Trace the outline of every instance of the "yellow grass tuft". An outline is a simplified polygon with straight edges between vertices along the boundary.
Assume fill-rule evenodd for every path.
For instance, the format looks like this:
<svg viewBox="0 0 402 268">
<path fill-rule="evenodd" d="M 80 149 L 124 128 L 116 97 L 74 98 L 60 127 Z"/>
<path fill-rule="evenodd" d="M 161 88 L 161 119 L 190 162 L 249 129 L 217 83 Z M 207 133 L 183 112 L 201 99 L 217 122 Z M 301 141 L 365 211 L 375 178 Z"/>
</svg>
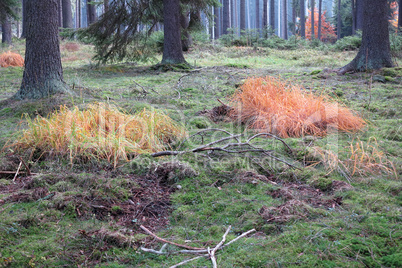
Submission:
<svg viewBox="0 0 402 268">
<path fill-rule="evenodd" d="M 233 116 L 239 118 L 241 122 L 261 132 L 270 132 L 282 137 L 298 137 L 306 135 L 323 136 L 327 134 L 328 129 L 333 128 L 343 131 L 355 131 L 359 130 L 365 126 L 365 121 L 361 118 L 353 114 L 352 111 L 336 102 L 331 100 L 328 96 L 319 96 L 303 91 L 300 86 L 287 83 L 279 79 L 272 77 L 267 77 L 263 78 L 248 78 L 233 98 L 233 102 L 240 104 L 239 108 L 235 109 Z"/>
<path fill-rule="evenodd" d="M 70 110 L 65 106 L 61 106 L 59 111 L 53 113 L 47 118 L 39 116 L 32 120 L 28 118 L 28 129 L 23 131 L 22 135 L 13 146 L 18 150 L 33 148 L 45 153 L 55 153 L 69 156 L 71 164 L 76 157 L 92 159 L 104 159 L 116 166 L 120 160 L 126 161 L 137 154 L 157 152 L 165 149 L 172 142 L 186 136 L 185 130 L 165 114 L 157 110 L 144 110 L 133 115 L 122 112 L 112 105 L 100 103 L 90 105 L 87 109 L 81 111 L 76 106 Z"/>
<path fill-rule="evenodd" d="M 23 67 L 24 65 L 24 60 L 22 56 L 16 53 L 14 53 L 10 51 L 0 54 L 0 66 L 3 67 L 7 67 L 11 66 L 16 67 Z"/>
</svg>

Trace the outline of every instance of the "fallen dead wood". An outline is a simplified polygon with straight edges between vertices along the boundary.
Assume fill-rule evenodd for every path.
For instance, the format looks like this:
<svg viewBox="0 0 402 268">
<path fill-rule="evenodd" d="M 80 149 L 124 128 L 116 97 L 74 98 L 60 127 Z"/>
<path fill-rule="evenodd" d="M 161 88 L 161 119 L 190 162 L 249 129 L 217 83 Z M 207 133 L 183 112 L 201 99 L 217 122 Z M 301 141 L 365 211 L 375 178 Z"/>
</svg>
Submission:
<svg viewBox="0 0 402 268">
<path fill-rule="evenodd" d="M 274 151 L 255 146 L 251 142 L 258 137 L 268 137 L 272 138 L 281 142 L 290 153 L 293 157 L 294 152 L 286 142 L 282 139 L 270 133 L 259 133 L 252 136 L 246 139 L 245 142 L 241 142 L 240 138 L 244 137 L 244 134 L 237 134 L 235 135 L 227 131 L 219 129 L 207 129 L 198 132 L 188 138 L 187 140 L 198 135 L 202 137 L 203 142 L 203 136 L 205 132 L 214 132 L 219 131 L 229 135 L 228 137 L 221 138 L 217 140 L 213 141 L 190 150 L 174 151 L 163 151 L 150 154 L 153 157 L 169 156 L 173 156 L 180 155 L 188 153 L 196 153 L 208 151 L 209 152 L 219 151 L 231 154 L 258 153 L 262 153 L 262 154 L 287 165 L 290 167 L 301 170 L 294 165 L 283 159 L 273 155 Z M 225 144 L 221 146 L 217 146 L 217 144 L 229 141 L 234 140 L 237 142 L 230 142 Z M 186 140 L 179 145 L 179 149 L 180 148 Z"/>
<path fill-rule="evenodd" d="M 140 228 L 147 232 L 149 234 L 156 238 L 156 239 L 165 243 L 160 250 L 149 249 L 144 247 L 140 248 L 142 251 L 161 255 L 176 254 L 182 253 L 183 254 L 204 254 L 199 256 L 185 260 L 170 267 L 171 268 L 175 268 L 190 262 L 198 259 L 204 257 L 210 258 L 213 266 L 213 268 L 218 268 L 216 260 L 215 255 L 217 251 L 226 247 L 251 233 L 257 230 L 253 229 L 243 233 L 239 236 L 225 244 L 226 237 L 231 229 L 231 226 L 229 226 L 223 236 L 221 241 L 212 249 L 208 247 L 209 248 L 198 248 L 182 250 L 171 252 L 165 251 L 167 244 L 175 245 L 179 247 L 186 248 L 194 248 L 188 246 L 179 244 L 160 238 L 154 234 L 145 227 L 141 225 Z"/>
</svg>

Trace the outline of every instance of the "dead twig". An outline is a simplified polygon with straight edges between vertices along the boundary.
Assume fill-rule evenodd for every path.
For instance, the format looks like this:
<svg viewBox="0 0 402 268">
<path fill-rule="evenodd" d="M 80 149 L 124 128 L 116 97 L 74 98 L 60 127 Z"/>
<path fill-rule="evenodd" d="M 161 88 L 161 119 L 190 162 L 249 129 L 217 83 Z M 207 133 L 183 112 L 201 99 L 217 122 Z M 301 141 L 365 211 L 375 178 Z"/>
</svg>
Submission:
<svg viewBox="0 0 402 268">
<path fill-rule="evenodd" d="M 215 255 L 216 251 L 223 245 L 226 240 L 226 237 L 229 232 L 231 228 L 231 226 L 229 226 L 222 238 L 221 242 L 217 244 L 215 248 L 210 252 L 210 256 L 213 266 L 213 268 L 217 268 L 217 265 Z"/>
<path fill-rule="evenodd" d="M 148 229 L 142 225 L 141 224 L 140 228 L 158 240 L 164 242 L 164 243 L 168 243 L 179 247 L 188 249 L 193 250 L 200 250 L 204 248 L 198 248 L 185 245 L 184 245 L 169 241 L 159 237 L 153 233 Z"/>
<path fill-rule="evenodd" d="M 15 179 L 16 179 L 19 173 L 19 171 L 22 165 L 22 162 L 20 162 L 18 168 L 12 181 L 15 183 Z"/>
</svg>

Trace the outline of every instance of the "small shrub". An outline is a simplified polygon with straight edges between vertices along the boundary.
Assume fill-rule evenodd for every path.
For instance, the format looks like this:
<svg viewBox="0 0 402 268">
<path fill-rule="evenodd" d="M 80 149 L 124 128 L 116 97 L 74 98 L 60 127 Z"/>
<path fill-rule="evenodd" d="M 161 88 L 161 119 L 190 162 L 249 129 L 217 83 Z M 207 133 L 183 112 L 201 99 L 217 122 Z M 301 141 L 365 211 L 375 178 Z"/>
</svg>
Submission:
<svg viewBox="0 0 402 268">
<path fill-rule="evenodd" d="M 328 129 L 333 128 L 343 131 L 353 131 L 360 130 L 365 125 L 365 121 L 361 118 L 355 115 L 347 108 L 332 100 L 327 96 L 319 96 L 302 91 L 301 86 L 288 84 L 276 78 L 270 77 L 264 78 L 251 78 L 247 79 L 234 96 L 232 101 L 240 104 L 231 115 L 247 125 L 261 132 L 271 132 L 283 137 L 298 137 L 306 135 L 323 136 L 327 134 Z"/>
<path fill-rule="evenodd" d="M 2 53 L 0 56 L 0 66 L 3 67 L 7 67 L 11 66 L 16 67 L 23 67 L 24 65 L 24 60 L 22 56 L 16 53 L 15 53 L 8 51 L 9 52 Z"/>
<path fill-rule="evenodd" d="M 359 48 L 360 48 L 362 40 L 362 34 L 359 30 L 356 35 L 348 36 L 345 37 L 337 41 L 334 46 L 336 50 L 342 51 L 349 50 L 355 50 Z"/>
</svg>

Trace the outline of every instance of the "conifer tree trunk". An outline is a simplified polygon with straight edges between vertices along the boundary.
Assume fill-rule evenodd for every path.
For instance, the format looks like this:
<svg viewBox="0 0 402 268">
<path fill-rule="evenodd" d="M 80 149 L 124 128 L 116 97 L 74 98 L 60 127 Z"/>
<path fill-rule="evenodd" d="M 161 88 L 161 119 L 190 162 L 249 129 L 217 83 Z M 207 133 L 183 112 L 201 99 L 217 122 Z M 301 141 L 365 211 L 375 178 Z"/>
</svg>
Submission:
<svg viewBox="0 0 402 268">
<path fill-rule="evenodd" d="M 181 40 L 180 17 L 180 0 L 163 0 L 164 31 L 164 44 L 163 51 L 162 64 L 177 64 L 186 63 L 183 54 Z"/>
<path fill-rule="evenodd" d="M 288 39 L 287 28 L 288 28 L 287 23 L 287 0 L 282 0 L 283 7 L 282 10 L 282 35 L 283 39 L 287 40 Z"/>
<path fill-rule="evenodd" d="M 270 20 L 269 26 L 270 24 L 271 30 L 273 30 L 274 32 L 275 28 L 275 0 L 270 0 L 270 15 L 269 22 Z"/>
<path fill-rule="evenodd" d="M 87 24 L 89 25 L 96 21 L 96 6 L 93 4 L 90 3 L 95 2 L 94 0 L 87 0 Z"/>
<path fill-rule="evenodd" d="M 223 12 L 222 30 L 222 34 L 226 34 L 229 32 L 227 31 L 230 26 L 230 7 L 229 0 L 223 0 L 223 7 L 222 5 Z"/>
<path fill-rule="evenodd" d="M 387 12 L 388 5 L 387 4 L 387 0 L 364 0 L 363 25 L 362 44 L 358 53 L 354 59 L 348 64 L 338 70 L 338 74 L 345 74 L 346 72 L 357 71 L 375 70 L 384 67 L 392 67 L 393 65 L 390 52 L 390 46 L 388 25 Z"/>
<path fill-rule="evenodd" d="M 402 0 L 399 0 L 398 6 L 399 4 L 398 19 L 398 29 L 401 30 L 402 30 Z"/>
<path fill-rule="evenodd" d="M 260 27 L 261 29 L 260 22 L 260 1 L 258 0 L 256 0 L 256 19 L 255 24 L 256 22 L 256 27 L 254 28 L 258 29 L 258 32 L 260 32 Z"/>
<path fill-rule="evenodd" d="M 355 0 L 355 6 L 356 12 L 355 10 L 356 20 L 356 24 L 355 29 L 358 30 L 362 30 L 363 28 L 363 18 L 364 0 Z"/>
<path fill-rule="evenodd" d="M 317 29 L 318 33 L 317 34 L 318 40 L 319 40 L 323 39 L 321 37 L 322 17 L 321 19 L 322 14 L 322 0 L 319 0 L 318 17 L 318 31 Z"/>
<path fill-rule="evenodd" d="M 26 2 L 26 20 L 27 24 L 26 33 L 26 43 L 25 66 L 21 87 L 14 97 L 18 99 L 37 99 L 47 97 L 53 94 L 61 92 L 69 92 L 68 88 L 63 79 L 63 73 L 60 54 L 58 28 L 59 19 L 58 10 L 59 7 L 58 0 L 30 0 Z"/>
<path fill-rule="evenodd" d="M 244 0 L 240 0 L 240 28 L 241 32 L 240 33 L 242 34 L 245 33 L 241 31 L 244 31 L 246 28 L 246 1 Z"/>
<path fill-rule="evenodd" d="M 71 1 L 72 0 L 62 0 L 62 4 L 63 22 L 63 28 L 73 28 L 72 12 Z"/>
<path fill-rule="evenodd" d="M 300 0 L 300 35 L 304 40 L 305 36 L 305 2 L 304 0 Z"/>
<path fill-rule="evenodd" d="M 219 39 L 220 35 L 220 27 L 219 12 L 220 12 L 218 7 L 214 7 L 214 31 L 215 35 L 214 37 L 215 39 Z"/>
<path fill-rule="evenodd" d="M 22 9 L 22 31 L 20 39 L 21 38 L 25 38 L 26 34 L 26 29 L 27 25 L 26 21 L 27 17 L 26 14 L 26 2 L 29 0 L 22 0 L 22 5 L 21 3 Z"/>
<path fill-rule="evenodd" d="M 338 0 L 338 3 L 337 7 L 338 5 L 337 14 L 337 39 L 338 41 L 341 37 L 341 0 Z"/>
<path fill-rule="evenodd" d="M 264 34 L 266 35 L 267 30 L 268 16 L 268 0 L 263 0 L 263 21 L 262 25 L 263 25 Z M 267 38 L 267 36 L 265 36 L 263 37 Z"/>
<path fill-rule="evenodd" d="M 2 22 L 2 43 L 8 44 L 12 44 L 12 38 L 11 23 L 10 18 L 8 15 L 4 14 L 4 18 Z"/>
<path fill-rule="evenodd" d="M 315 39 L 315 21 L 314 14 L 315 4 L 315 0 L 311 0 L 311 15 L 310 13 L 311 17 L 311 40 Z"/>
</svg>

